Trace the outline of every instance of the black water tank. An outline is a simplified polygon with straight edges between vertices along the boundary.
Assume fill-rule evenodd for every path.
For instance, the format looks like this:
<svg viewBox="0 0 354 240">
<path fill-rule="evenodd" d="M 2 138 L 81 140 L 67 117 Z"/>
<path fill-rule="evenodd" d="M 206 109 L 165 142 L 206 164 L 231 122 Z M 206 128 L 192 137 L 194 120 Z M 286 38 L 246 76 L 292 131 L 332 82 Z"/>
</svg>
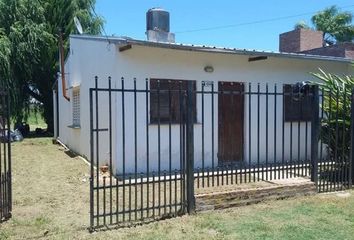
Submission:
<svg viewBox="0 0 354 240">
<path fill-rule="evenodd" d="M 170 31 L 170 25 L 169 12 L 160 8 L 152 8 L 147 11 L 146 16 L 147 22 L 146 20 L 147 26 L 147 31 L 150 30 L 154 30 L 168 32 Z"/>
</svg>

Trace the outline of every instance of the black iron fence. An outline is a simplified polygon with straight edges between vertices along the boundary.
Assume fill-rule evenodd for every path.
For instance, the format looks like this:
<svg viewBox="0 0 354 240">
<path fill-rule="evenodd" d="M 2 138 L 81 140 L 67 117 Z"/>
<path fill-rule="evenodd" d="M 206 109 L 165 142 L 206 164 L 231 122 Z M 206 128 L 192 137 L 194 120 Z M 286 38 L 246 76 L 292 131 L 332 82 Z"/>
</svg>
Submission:
<svg viewBox="0 0 354 240">
<path fill-rule="evenodd" d="M 0 221 L 8 220 L 11 216 L 12 210 L 12 187 L 11 180 L 12 182 L 11 173 L 11 161 L 10 126 L 10 108 L 9 99 L 8 95 L 0 90 Z"/>
<path fill-rule="evenodd" d="M 122 79 L 120 89 L 112 89 L 110 78 L 107 88 L 98 88 L 96 79 L 96 87 L 90 90 L 91 165 L 91 178 L 90 187 L 91 191 L 90 202 L 91 215 L 90 220 L 92 228 L 111 225 L 133 224 L 180 215 L 184 213 L 186 205 L 185 196 L 185 169 L 184 164 L 185 160 L 184 149 L 185 143 L 184 122 L 179 123 L 180 132 L 178 136 L 181 140 L 177 143 L 180 147 L 180 156 L 177 163 L 178 167 L 172 168 L 171 160 L 168 169 L 162 169 L 161 163 L 166 160 L 166 156 L 150 152 L 154 145 L 157 149 L 161 144 L 160 137 L 151 136 L 150 119 L 148 112 L 148 105 L 143 105 L 144 109 L 138 109 L 139 101 L 148 100 L 150 91 L 137 90 L 135 80 L 133 89 L 126 89 Z M 160 124 L 156 124 L 154 130 L 161 132 Z M 138 145 L 138 141 L 146 139 L 143 145 Z M 145 164 L 138 165 L 142 158 Z M 107 168 L 107 172 L 102 171 L 102 166 Z M 102 105 L 106 105 L 106 109 L 101 109 Z M 148 88 L 148 81 L 145 86 Z M 102 154 L 103 152 L 109 155 Z"/>
<path fill-rule="evenodd" d="M 350 188 L 352 184 L 352 154 L 353 98 L 351 93 L 341 93 L 325 92 L 315 85 L 300 83 L 295 85 L 270 83 L 252 84 L 229 82 L 189 81 L 156 79 L 115 81 L 113 89 L 111 79 L 99 87 L 96 77 L 96 86 L 90 89 L 91 171 L 91 229 L 104 226 L 134 224 L 175 216 L 194 211 L 194 198 L 196 194 L 214 191 L 221 186 L 294 178 L 304 178 L 315 183 L 319 191 L 334 191 Z"/>
<path fill-rule="evenodd" d="M 318 162 L 316 170 L 317 180 L 316 178 L 317 187 L 320 192 L 324 192 L 344 190 L 352 187 L 353 179 L 352 180 L 353 166 L 353 160 L 354 142 L 353 138 L 354 134 L 354 93 L 351 89 L 345 90 L 338 90 L 334 92 L 327 92 L 321 91 L 320 104 L 320 115 L 319 150 L 316 154 L 316 158 Z"/>
</svg>

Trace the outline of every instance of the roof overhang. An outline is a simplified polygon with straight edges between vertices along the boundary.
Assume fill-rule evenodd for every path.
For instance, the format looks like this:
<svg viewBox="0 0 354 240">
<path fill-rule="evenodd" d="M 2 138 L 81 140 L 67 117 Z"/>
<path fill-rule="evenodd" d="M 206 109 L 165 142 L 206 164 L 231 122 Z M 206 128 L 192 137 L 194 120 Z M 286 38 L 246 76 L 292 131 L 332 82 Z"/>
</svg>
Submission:
<svg viewBox="0 0 354 240">
<path fill-rule="evenodd" d="M 111 44 L 116 44 L 120 52 L 123 52 L 133 48 L 133 46 L 141 46 L 159 48 L 179 50 L 201 52 L 224 54 L 228 54 L 243 55 L 248 56 L 251 60 L 263 60 L 267 57 L 274 57 L 310 60 L 328 61 L 346 63 L 350 64 L 354 63 L 354 61 L 350 59 L 346 58 L 327 56 L 323 56 L 307 54 L 297 53 L 288 53 L 280 52 L 264 51 L 244 49 L 232 48 L 221 47 L 201 45 L 184 44 L 174 43 L 155 42 L 142 40 L 138 40 L 124 37 L 106 37 L 98 36 L 76 35 L 71 35 L 72 38 L 76 38 L 90 40 L 102 41 L 106 41 Z"/>
</svg>

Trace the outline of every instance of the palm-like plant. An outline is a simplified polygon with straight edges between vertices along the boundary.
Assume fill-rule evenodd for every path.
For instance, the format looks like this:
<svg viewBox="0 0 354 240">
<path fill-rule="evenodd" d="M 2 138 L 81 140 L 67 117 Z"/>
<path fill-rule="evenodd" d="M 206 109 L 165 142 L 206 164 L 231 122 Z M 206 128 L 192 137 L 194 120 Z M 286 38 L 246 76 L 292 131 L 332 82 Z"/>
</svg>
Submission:
<svg viewBox="0 0 354 240">
<path fill-rule="evenodd" d="M 341 42 L 350 41 L 354 38 L 354 27 L 351 23 L 353 17 L 351 12 L 340 12 L 337 6 L 332 6 L 322 11 L 315 15 L 311 19 L 317 30 L 322 31 L 323 35 L 324 41 L 329 44 L 333 44 L 337 41 Z"/>
<path fill-rule="evenodd" d="M 342 77 L 337 75 L 326 73 L 320 69 L 320 73 L 313 73 L 312 75 L 321 80 L 319 86 L 322 93 L 320 101 L 321 103 L 321 110 L 323 114 L 323 117 L 321 121 L 321 139 L 328 149 L 328 157 L 332 159 L 348 159 L 350 147 L 351 107 L 351 100 L 352 90 L 354 87 L 354 76 L 344 76 Z"/>
</svg>

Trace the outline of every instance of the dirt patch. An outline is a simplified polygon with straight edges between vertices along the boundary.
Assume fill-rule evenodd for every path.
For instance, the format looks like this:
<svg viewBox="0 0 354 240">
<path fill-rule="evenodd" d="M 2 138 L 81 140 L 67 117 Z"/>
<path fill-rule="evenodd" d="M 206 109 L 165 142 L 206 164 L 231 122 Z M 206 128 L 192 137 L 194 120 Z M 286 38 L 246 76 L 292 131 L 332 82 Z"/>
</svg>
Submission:
<svg viewBox="0 0 354 240">
<path fill-rule="evenodd" d="M 2 226 L 2 230 L 6 231 L 10 237 L 23 238 L 35 238 L 54 235 L 86 229 L 89 217 L 88 213 L 89 199 L 89 182 L 87 179 L 89 168 L 78 158 L 70 158 L 62 151 L 62 147 L 52 144 L 50 138 L 43 139 L 27 139 L 20 143 L 12 144 L 13 158 L 13 218 Z"/>
</svg>

